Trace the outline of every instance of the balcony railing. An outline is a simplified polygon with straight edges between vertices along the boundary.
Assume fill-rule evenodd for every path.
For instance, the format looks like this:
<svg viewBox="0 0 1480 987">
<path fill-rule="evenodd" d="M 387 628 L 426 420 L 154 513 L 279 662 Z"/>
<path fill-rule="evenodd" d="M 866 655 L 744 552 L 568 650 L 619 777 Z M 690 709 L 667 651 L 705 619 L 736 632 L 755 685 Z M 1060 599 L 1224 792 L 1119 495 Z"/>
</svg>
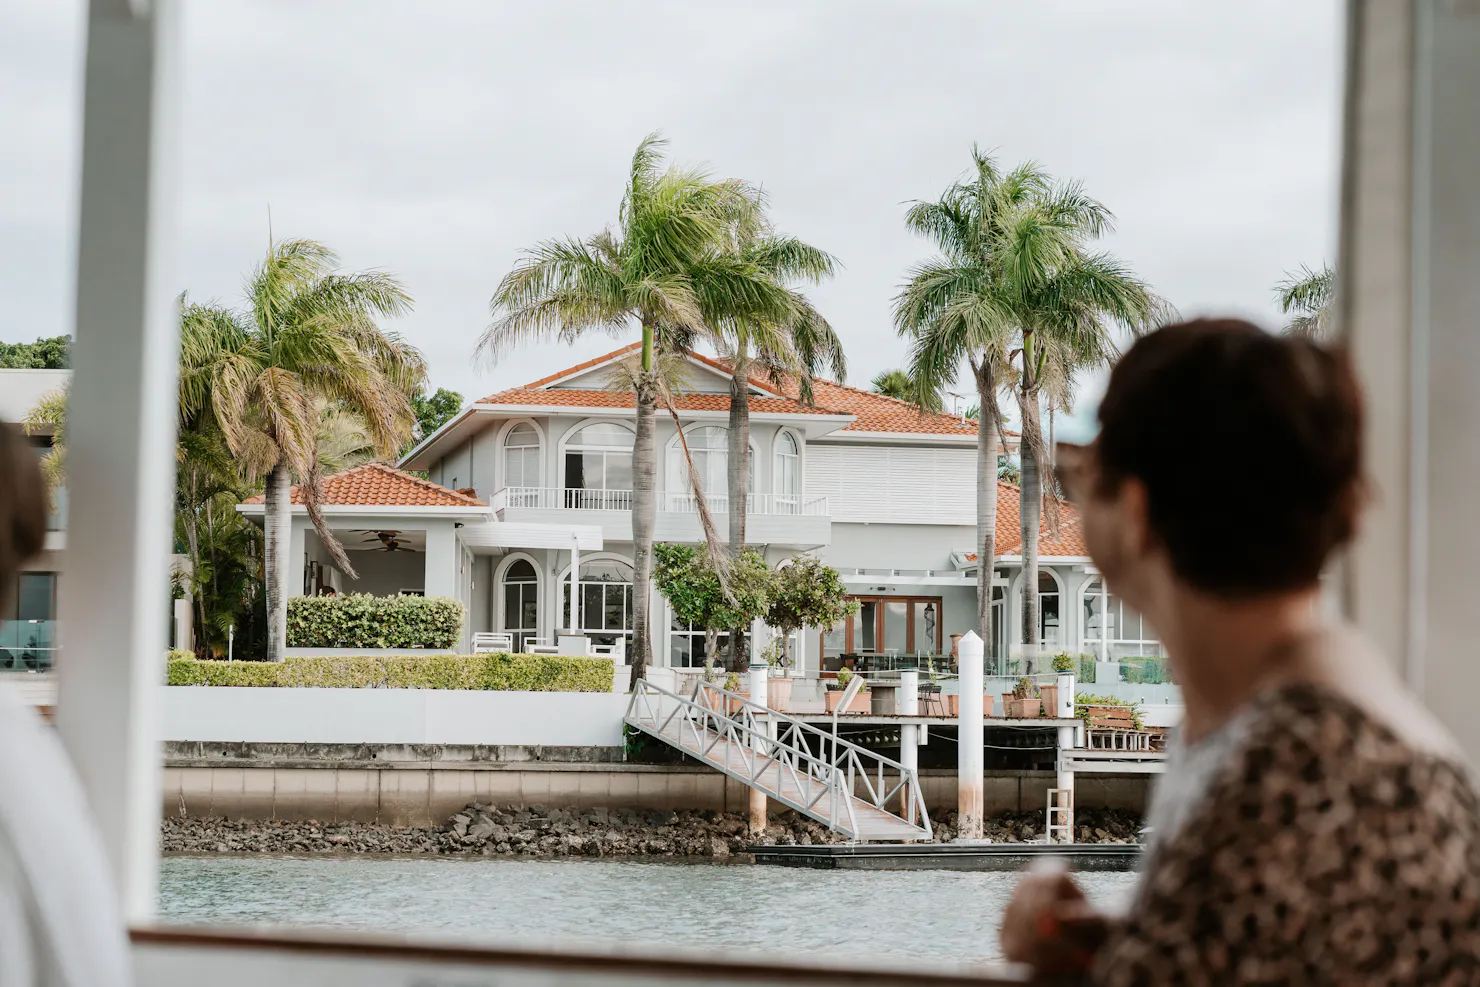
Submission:
<svg viewBox="0 0 1480 987">
<path fill-rule="evenodd" d="M 511 508 L 551 510 L 568 509 L 616 511 L 631 511 L 633 504 L 633 491 L 616 490 L 536 487 L 505 487 L 494 494 L 492 506 L 495 511 Z M 770 494 L 751 494 L 747 499 L 747 515 L 811 516 L 824 517 L 829 513 L 826 497 L 807 498 Z M 672 513 L 697 513 L 697 501 L 692 495 L 661 493 L 657 494 L 659 510 Z M 717 516 L 728 513 L 728 496 L 707 497 L 710 511 Z"/>
</svg>

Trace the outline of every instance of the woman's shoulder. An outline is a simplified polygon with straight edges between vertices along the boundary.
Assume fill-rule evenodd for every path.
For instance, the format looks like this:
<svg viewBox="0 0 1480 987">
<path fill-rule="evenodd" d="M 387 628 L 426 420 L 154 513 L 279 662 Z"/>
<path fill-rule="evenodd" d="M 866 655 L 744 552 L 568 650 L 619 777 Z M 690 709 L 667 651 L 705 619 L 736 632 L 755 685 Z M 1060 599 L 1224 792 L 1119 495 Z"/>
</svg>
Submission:
<svg viewBox="0 0 1480 987">
<path fill-rule="evenodd" d="M 1469 772 L 1453 748 L 1395 729 L 1393 718 L 1374 711 L 1369 704 L 1340 690 L 1317 684 L 1301 683 L 1284 686 L 1258 699 L 1251 710 L 1233 775 L 1224 779 L 1247 792 L 1251 786 L 1282 797 L 1304 792 L 1308 797 L 1318 792 L 1330 797 L 1361 798 L 1368 812 L 1383 808 L 1406 809 L 1448 798 L 1456 800 L 1463 811 L 1475 813 L 1475 796 Z"/>
</svg>

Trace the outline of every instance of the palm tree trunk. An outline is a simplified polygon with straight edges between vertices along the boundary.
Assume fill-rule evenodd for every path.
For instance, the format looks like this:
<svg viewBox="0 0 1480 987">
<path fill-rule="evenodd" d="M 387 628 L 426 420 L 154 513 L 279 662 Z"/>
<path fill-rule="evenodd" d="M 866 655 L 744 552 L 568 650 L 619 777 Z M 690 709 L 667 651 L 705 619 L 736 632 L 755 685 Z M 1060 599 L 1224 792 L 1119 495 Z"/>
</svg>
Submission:
<svg viewBox="0 0 1480 987">
<path fill-rule="evenodd" d="M 653 366 L 653 326 L 645 321 L 643 328 L 642 370 L 637 382 L 636 432 L 633 453 L 633 492 L 632 513 L 634 585 L 633 644 L 631 660 L 630 689 L 643 677 L 652 659 L 652 643 L 650 623 L 652 592 L 652 553 L 656 508 L 656 469 L 655 422 L 657 407 L 657 386 Z"/>
<path fill-rule="evenodd" d="M 1024 644 L 1033 650 L 1039 644 L 1038 581 L 1038 547 L 1041 522 L 1043 488 L 1038 453 L 1042 444 L 1042 436 L 1037 386 L 1026 378 L 1019 392 L 1022 433 L 1020 454 L 1021 468 L 1021 499 L 1020 506 L 1022 546 L 1022 631 Z"/>
<path fill-rule="evenodd" d="M 286 462 L 280 462 L 266 475 L 264 515 L 264 559 L 266 590 L 267 625 L 267 661 L 280 662 L 285 658 L 287 623 L 287 602 L 283 584 L 283 567 L 290 564 L 288 545 L 290 540 L 291 518 L 290 496 L 291 476 Z"/>
<path fill-rule="evenodd" d="M 748 354 L 742 343 L 736 350 L 731 376 L 727 461 L 729 539 L 731 557 L 737 557 L 745 546 L 749 472 L 749 453 Z M 728 664 L 731 671 L 742 671 L 742 650 L 743 628 L 731 628 L 728 643 Z"/>
<path fill-rule="evenodd" d="M 992 607 L 992 583 L 995 573 L 995 535 L 998 489 L 997 449 L 999 441 L 997 427 L 996 384 L 991 368 L 985 361 L 973 367 L 979 395 L 978 432 L 977 438 L 978 468 L 977 482 L 978 628 L 986 652 L 991 655 L 995 644 Z M 995 655 L 998 662 L 1005 656 Z"/>
</svg>

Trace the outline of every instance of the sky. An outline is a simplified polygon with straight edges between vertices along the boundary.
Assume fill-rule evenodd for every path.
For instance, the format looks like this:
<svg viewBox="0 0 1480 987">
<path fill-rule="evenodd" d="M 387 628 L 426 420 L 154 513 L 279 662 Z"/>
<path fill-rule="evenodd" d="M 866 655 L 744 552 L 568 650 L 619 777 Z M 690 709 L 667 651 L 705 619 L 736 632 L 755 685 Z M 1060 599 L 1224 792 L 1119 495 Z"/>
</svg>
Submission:
<svg viewBox="0 0 1480 987">
<path fill-rule="evenodd" d="M 852 385 L 905 363 L 906 346 L 892 328 L 890 301 L 912 266 L 931 257 L 930 246 L 902 227 L 907 202 L 935 197 L 968 166 L 974 142 L 1009 164 L 1032 158 L 1058 177 L 1079 180 L 1117 215 L 1117 229 L 1103 242 L 1184 314 L 1236 314 L 1278 326 L 1273 287 L 1287 272 L 1334 258 L 1339 136 L 1341 5 L 1334 0 L 1186 4 L 1183 0 L 916 0 L 885 3 L 859 0 L 548 2 L 183 0 L 178 285 L 194 299 L 239 304 L 242 280 L 273 236 L 316 238 L 338 251 L 346 269 L 379 268 L 398 276 L 415 299 L 415 311 L 389 325 L 427 354 L 432 381 L 473 399 L 597 355 L 637 336 L 532 344 L 489 364 L 473 359 L 494 289 L 525 248 L 547 237 L 589 235 L 614 222 L 631 153 L 645 133 L 662 130 L 673 158 L 763 185 L 777 226 L 836 255 L 842 270 L 810 295 L 844 339 Z M 0 274 L 0 340 L 21 341 L 70 331 L 73 315 L 85 16 L 80 0 L 5 0 L 0 18 Z M 1087 381 L 1082 404 L 1092 404 L 1099 385 Z"/>
</svg>

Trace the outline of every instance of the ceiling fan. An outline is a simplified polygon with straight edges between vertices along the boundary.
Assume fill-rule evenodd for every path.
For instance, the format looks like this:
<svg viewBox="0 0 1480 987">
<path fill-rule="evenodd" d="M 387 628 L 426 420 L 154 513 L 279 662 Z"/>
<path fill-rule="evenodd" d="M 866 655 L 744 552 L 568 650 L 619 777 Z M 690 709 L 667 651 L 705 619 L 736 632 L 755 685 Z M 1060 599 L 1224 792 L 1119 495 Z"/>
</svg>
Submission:
<svg viewBox="0 0 1480 987">
<path fill-rule="evenodd" d="M 384 551 L 391 552 L 399 550 L 403 550 L 396 536 L 400 534 L 400 530 L 362 531 L 366 536 L 365 541 L 379 541 L 382 545 Z"/>
</svg>

